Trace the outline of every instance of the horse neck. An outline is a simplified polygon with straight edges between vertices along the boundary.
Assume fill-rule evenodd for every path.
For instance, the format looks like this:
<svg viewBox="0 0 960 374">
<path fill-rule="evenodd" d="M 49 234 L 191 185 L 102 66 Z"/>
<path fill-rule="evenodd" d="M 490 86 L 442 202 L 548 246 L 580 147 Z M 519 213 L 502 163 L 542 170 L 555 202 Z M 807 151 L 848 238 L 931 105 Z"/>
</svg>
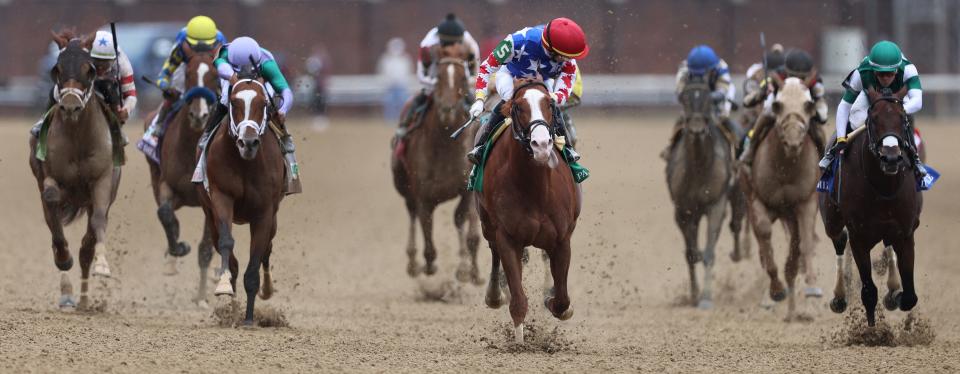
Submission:
<svg viewBox="0 0 960 374">
<path fill-rule="evenodd" d="M 682 145 L 684 152 L 685 163 L 688 165 L 697 165 L 705 167 L 709 167 L 714 161 L 716 157 L 715 150 L 715 145 L 716 141 L 715 137 L 719 135 L 714 132 L 711 124 L 706 136 L 682 135 Z M 687 170 L 697 170 L 688 168 Z"/>
<path fill-rule="evenodd" d="M 512 138 L 507 129 L 501 137 L 505 143 L 507 161 L 511 164 L 507 169 L 517 180 L 523 180 L 518 185 L 521 189 L 525 188 L 537 191 L 543 191 L 543 187 L 550 183 L 550 173 L 554 170 L 546 165 L 536 162 L 530 154 L 526 151 L 521 143 Z M 558 159 L 556 168 L 564 167 L 564 162 Z"/>
<path fill-rule="evenodd" d="M 193 151 L 201 135 L 201 131 L 192 129 L 189 122 L 189 105 L 185 104 L 178 112 L 170 123 L 167 133 L 174 133 L 175 136 L 170 138 L 176 138 L 177 151 L 174 153 L 184 155 L 192 159 L 194 156 Z M 172 143 L 166 140 L 165 144 Z"/>
</svg>

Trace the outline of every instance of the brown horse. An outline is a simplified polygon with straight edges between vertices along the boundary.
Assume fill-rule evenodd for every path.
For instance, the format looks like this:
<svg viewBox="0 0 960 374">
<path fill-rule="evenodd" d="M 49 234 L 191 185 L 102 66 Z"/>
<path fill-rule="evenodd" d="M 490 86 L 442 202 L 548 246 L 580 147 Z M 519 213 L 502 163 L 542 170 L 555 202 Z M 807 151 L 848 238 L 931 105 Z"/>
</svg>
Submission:
<svg viewBox="0 0 960 374">
<path fill-rule="evenodd" d="M 167 241 L 167 262 L 165 272 L 168 276 L 178 273 L 176 257 L 183 257 L 190 252 L 190 245 L 179 240 L 179 222 L 175 214 L 176 210 L 183 206 L 200 207 L 200 198 L 196 186 L 190 181 L 196 160 L 196 148 L 205 124 L 210 113 L 210 106 L 214 103 L 220 84 L 213 62 L 215 55 L 213 51 L 205 52 L 196 52 L 185 43 L 185 93 L 175 104 L 173 116 L 165 131 L 165 135 L 159 145 L 160 160 L 159 164 L 147 157 L 155 199 L 158 206 L 157 214 L 165 232 Z M 205 303 L 206 277 L 205 273 L 212 256 L 212 243 L 209 232 L 206 227 L 198 247 L 198 260 L 201 271 L 200 285 L 195 301 Z M 154 111 L 145 118 L 144 130 L 149 126 L 156 114 Z"/>
<path fill-rule="evenodd" d="M 492 254 L 492 263 L 485 304 L 492 308 L 499 308 L 502 304 L 502 294 L 500 288 L 500 266 L 501 260 L 511 296 L 510 312 L 515 328 L 516 342 L 523 342 L 523 323 L 527 310 L 527 300 L 521 280 L 522 268 L 521 260 L 523 249 L 528 246 L 540 247 L 549 255 L 551 272 L 554 283 L 544 302 L 547 309 L 559 320 L 568 320 L 573 314 L 567 288 L 567 276 L 571 255 L 570 240 L 580 212 L 580 193 L 571 173 L 554 144 L 553 115 L 546 86 L 540 81 L 518 79 L 513 97 L 502 106 L 503 114 L 512 120 L 511 126 L 514 142 L 506 136 L 499 137 L 488 158 L 481 192 L 477 196 L 483 235 L 488 241 Z"/>
<path fill-rule="evenodd" d="M 922 194 L 918 191 L 911 163 L 907 161 L 907 142 L 913 141 L 913 134 L 907 134 L 906 114 L 901 103 L 907 92 L 905 87 L 893 95 L 883 95 L 871 89 L 868 93 L 870 107 L 866 124 L 860 134 L 851 140 L 835 172 L 834 193 L 822 193 L 820 197 L 821 214 L 826 232 L 833 242 L 840 270 L 845 247 L 849 246 L 858 270 L 862 286 L 861 297 L 869 325 L 875 325 L 875 310 L 878 299 L 877 289 L 871 275 L 870 251 L 878 243 L 893 247 L 899 274 L 889 270 L 888 292 L 884 298 L 884 306 L 889 310 L 910 311 L 917 303 L 913 273 L 915 244 L 914 233 L 919 226 L 919 218 L 922 208 Z M 842 313 L 847 306 L 846 295 L 841 272 L 838 271 L 837 287 L 830 305 L 833 312 Z"/>
<path fill-rule="evenodd" d="M 273 295 L 273 289 L 270 268 L 270 256 L 272 252 L 272 242 L 277 230 L 277 214 L 280 203 L 284 196 L 285 176 L 285 166 L 276 132 L 269 123 L 267 91 L 261 79 L 246 66 L 239 76 L 239 80 L 232 82 L 229 100 L 229 126 L 213 133 L 206 147 L 208 191 L 198 186 L 208 228 L 221 256 L 221 272 L 215 294 L 233 296 L 238 272 L 238 262 L 233 253 L 234 241 L 232 234 L 232 224 L 250 223 L 251 239 L 249 260 L 244 276 L 244 285 L 247 297 L 245 325 L 252 325 L 255 297 L 261 286 L 260 269 L 264 271 L 264 285 L 261 298 L 267 300 Z"/>
<path fill-rule="evenodd" d="M 467 118 L 464 98 L 468 91 L 467 82 L 466 52 L 461 44 L 443 47 L 437 69 L 437 83 L 431 97 L 432 103 L 420 125 L 408 128 L 405 137 L 400 138 L 390 158 L 395 187 L 405 201 L 410 219 L 407 250 L 408 259 L 407 272 L 412 277 L 423 271 L 430 276 L 438 270 L 434 262 L 437 256 L 433 238 L 433 212 L 440 203 L 459 197 L 459 202 L 454 213 L 454 222 L 458 232 L 460 264 L 455 275 L 462 282 L 482 283 L 476 261 L 479 236 L 475 202 L 466 189 L 465 181 L 469 170 L 469 164 L 464 155 L 470 148 L 474 130 L 456 140 L 451 140 L 450 136 Z M 418 217 L 423 234 L 425 266 L 421 269 L 416 260 L 415 228 Z"/>
<path fill-rule="evenodd" d="M 755 150 L 754 162 L 750 172 L 741 174 L 741 181 L 746 190 L 750 207 L 748 215 L 759 245 L 759 256 L 763 267 L 770 278 L 770 296 L 775 302 L 789 298 L 787 321 L 796 318 L 795 281 L 802 260 L 805 269 L 811 270 L 814 245 L 814 228 L 817 209 L 816 196 L 816 186 L 819 175 L 818 166 L 818 151 L 812 139 L 808 134 L 810 119 L 815 112 L 815 105 L 804 82 L 797 78 L 788 78 L 780 89 L 772 106 L 773 116 L 765 115 L 759 121 L 774 121 L 769 134 L 761 139 Z M 784 271 L 787 284 L 786 289 L 779 279 L 771 242 L 772 226 L 777 219 L 783 219 L 790 237 L 790 247 Z M 806 284 L 812 288 L 816 282 L 814 271 L 806 271 Z"/>
<path fill-rule="evenodd" d="M 79 307 L 83 309 L 89 306 L 88 281 L 95 256 L 97 261 L 93 266 L 93 275 L 110 277 L 110 271 L 106 259 L 106 233 L 108 212 L 115 198 L 120 179 L 120 167 L 115 162 L 105 105 L 94 91 L 93 82 L 96 76 L 94 65 L 88 51 L 92 47 L 93 35 L 77 38 L 70 31 L 52 35 L 53 39 L 62 50 L 50 74 L 57 90 L 55 94 L 56 102 L 52 110 L 50 124 L 40 137 L 46 139 L 44 161 L 35 156 L 40 145 L 37 138 L 31 137 L 29 163 L 40 189 L 45 219 L 53 237 L 54 263 L 61 271 L 61 296 L 59 305 L 63 308 L 76 306 L 72 294 L 72 287 L 67 271 L 72 268 L 73 262 L 62 228 L 86 211 L 88 217 L 87 230 L 81 242 L 80 259 L 82 280 Z"/>
<path fill-rule="evenodd" d="M 715 248 L 722 226 L 733 173 L 733 157 L 730 143 L 720 130 L 708 84 L 701 82 L 689 82 L 679 97 L 684 109 L 684 115 L 681 121 L 680 139 L 670 149 L 666 171 L 668 189 L 675 208 L 675 221 L 683 234 L 685 243 L 685 253 L 690 279 L 690 302 L 702 309 L 712 309 L 712 268 L 715 258 Z M 702 253 L 698 247 L 698 236 L 700 221 L 705 215 L 707 219 L 707 245 Z M 703 289 L 701 294 L 697 280 L 695 266 L 702 259 L 704 268 Z M 735 240 L 740 235 L 734 233 Z"/>
</svg>

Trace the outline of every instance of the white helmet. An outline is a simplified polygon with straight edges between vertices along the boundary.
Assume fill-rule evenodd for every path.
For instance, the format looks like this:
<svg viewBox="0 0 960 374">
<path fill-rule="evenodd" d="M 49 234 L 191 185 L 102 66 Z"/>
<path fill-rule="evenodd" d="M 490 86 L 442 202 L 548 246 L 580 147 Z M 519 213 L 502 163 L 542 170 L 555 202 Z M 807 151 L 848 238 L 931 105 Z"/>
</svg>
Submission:
<svg viewBox="0 0 960 374">
<path fill-rule="evenodd" d="M 90 52 L 91 57 L 98 59 L 116 59 L 117 57 L 113 41 L 113 35 L 107 31 L 97 31 L 95 39 L 94 39 L 92 48 Z"/>
</svg>

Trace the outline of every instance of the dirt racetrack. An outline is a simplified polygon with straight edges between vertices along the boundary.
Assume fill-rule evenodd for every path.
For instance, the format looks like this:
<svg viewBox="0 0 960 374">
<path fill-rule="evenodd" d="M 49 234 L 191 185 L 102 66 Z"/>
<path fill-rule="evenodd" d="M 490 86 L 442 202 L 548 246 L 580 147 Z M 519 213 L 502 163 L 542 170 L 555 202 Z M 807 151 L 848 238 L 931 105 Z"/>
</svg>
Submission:
<svg viewBox="0 0 960 374">
<path fill-rule="evenodd" d="M 192 302 L 197 280 L 196 250 L 202 213 L 193 207 L 179 211 L 183 236 L 195 249 L 181 261 L 179 275 L 162 276 L 165 243 L 151 192 L 145 159 L 131 144 L 118 198 L 110 214 L 108 255 L 115 278 L 90 283 L 99 311 L 63 313 L 56 308 L 59 276 L 51 258 L 50 235 L 43 221 L 37 188 L 27 165 L 27 130 L 31 119 L 7 119 L 0 122 L 0 372 L 315 372 L 319 371 L 464 372 L 597 372 L 601 371 L 738 372 L 960 372 L 960 286 L 960 249 L 955 241 L 960 221 L 960 159 L 952 152 L 960 140 L 960 127 L 951 121 L 921 120 L 920 126 L 929 144 L 928 162 L 945 176 L 926 196 L 917 242 L 917 316 L 928 322 L 937 335 L 930 345 L 887 347 L 848 346 L 834 338 L 845 329 L 844 317 L 831 313 L 826 305 L 832 295 L 834 256 L 818 222 L 817 270 L 827 297 L 800 305 L 815 318 L 812 322 L 784 324 L 785 304 L 769 310 L 759 307 L 767 285 L 756 255 L 734 265 L 729 257 L 732 240 L 725 228 L 718 250 L 714 311 L 702 311 L 677 304 L 687 293 L 687 271 L 664 180 L 664 163 L 657 156 L 667 139 L 671 117 L 649 115 L 630 117 L 578 117 L 583 164 L 593 173 L 584 185 L 584 209 L 574 236 L 570 283 L 575 318 L 563 323 L 553 319 L 541 305 L 542 264 L 532 260 L 524 272 L 530 303 L 528 344 L 512 346 L 507 309 L 489 310 L 483 304 L 483 287 L 451 284 L 457 257 L 451 202 L 438 211 L 436 232 L 441 272 L 429 283 L 411 279 L 405 273 L 406 212 L 391 184 L 388 162 L 388 141 L 393 131 L 378 120 L 335 119 L 327 132 L 311 132 L 304 120 L 294 124 L 306 193 L 286 198 L 281 208 L 279 233 L 274 243 L 273 272 L 278 294 L 270 301 L 258 301 L 258 307 L 282 311 L 291 327 L 245 329 L 219 326 L 211 310 L 200 309 Z M 236 228 L 238 256 L 243 267 L 247 261 L 248 230 Z M 423 286 L 448 288 L 445 302 L 424 300 Z M 77 256 L 82 220 L 67 230 L 72 252 Z M 774 234 L 778 266 L 782 269 L 785 252 L 782 229 Z M 485 279 L 489 271 L 489 251 L 483 242 L 479 266 Z M 889 324 L 899 326 L 906 313 L 886 312 Z M 131 140 L 138 139 L 140 123 L 131 123 L 126 129 Z M 859 313 L 859 295 L 853 295 L 848 313 Z M 79 265 L 70 272 L 78 290 Z"/>
</svg>

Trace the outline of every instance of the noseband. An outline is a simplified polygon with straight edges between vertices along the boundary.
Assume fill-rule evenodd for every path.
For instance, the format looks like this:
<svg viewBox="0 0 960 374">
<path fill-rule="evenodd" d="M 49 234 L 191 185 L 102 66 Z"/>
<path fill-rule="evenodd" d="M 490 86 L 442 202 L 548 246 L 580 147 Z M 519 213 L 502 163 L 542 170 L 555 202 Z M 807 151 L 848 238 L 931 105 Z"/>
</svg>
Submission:
<svg viewBox="0 0 960 374">
<path fill-rule="evenodd" d="M 552 127 L 545 120 L 539 119 L 530 122 L 528 128 L 521 127 L 518 120 L 520 112 L 519 106 L 515 105 L 521 92 L 533 86 L 538 86 L 543 88 L 545 92 L 549 92 L 545 83 L 538 81 L 532 81 L 523 84 L 515 90 L 510 102 L 514 103 L 511 107 L 511 119 L 512 117 L 511 129 L 515 140 L 519 141 L 528 154 L 534 154 L 530 144 L 532 131 L 539 126 L 545 127 L 549 133 L 551 138 L 555 137 L 555 132 Z M 557 108 L 552 102 L 550 105 L 554 115 L 556 114 Z"/>
<path fill-rule="evenodd" d="M 254 121 L 249 119 L 251 110 L 250 106 L 254 98 L 258 95 L 248 97 L 237 97 L 245 101 L 244 112 L 244 117 L 238 124 L 235 120 L 232 109 L 229 110 L 230 117 L 231 133 L 234 137 L 238 137 L 247 128 L 253 128 L 259 136 L 262 135 L 267 127 L 267 105 L 264 105 L 262 119 L 260 123 Z M 231 108 L 232 106 L 232 99 L 236 97 L 234 93 L 237 86 L 242 83 L 252 82 L 260 87 L 265 96 L 267 91 L 263 83 L 255 79 L 239 79 L 231 88 Z"/>
</svg>

